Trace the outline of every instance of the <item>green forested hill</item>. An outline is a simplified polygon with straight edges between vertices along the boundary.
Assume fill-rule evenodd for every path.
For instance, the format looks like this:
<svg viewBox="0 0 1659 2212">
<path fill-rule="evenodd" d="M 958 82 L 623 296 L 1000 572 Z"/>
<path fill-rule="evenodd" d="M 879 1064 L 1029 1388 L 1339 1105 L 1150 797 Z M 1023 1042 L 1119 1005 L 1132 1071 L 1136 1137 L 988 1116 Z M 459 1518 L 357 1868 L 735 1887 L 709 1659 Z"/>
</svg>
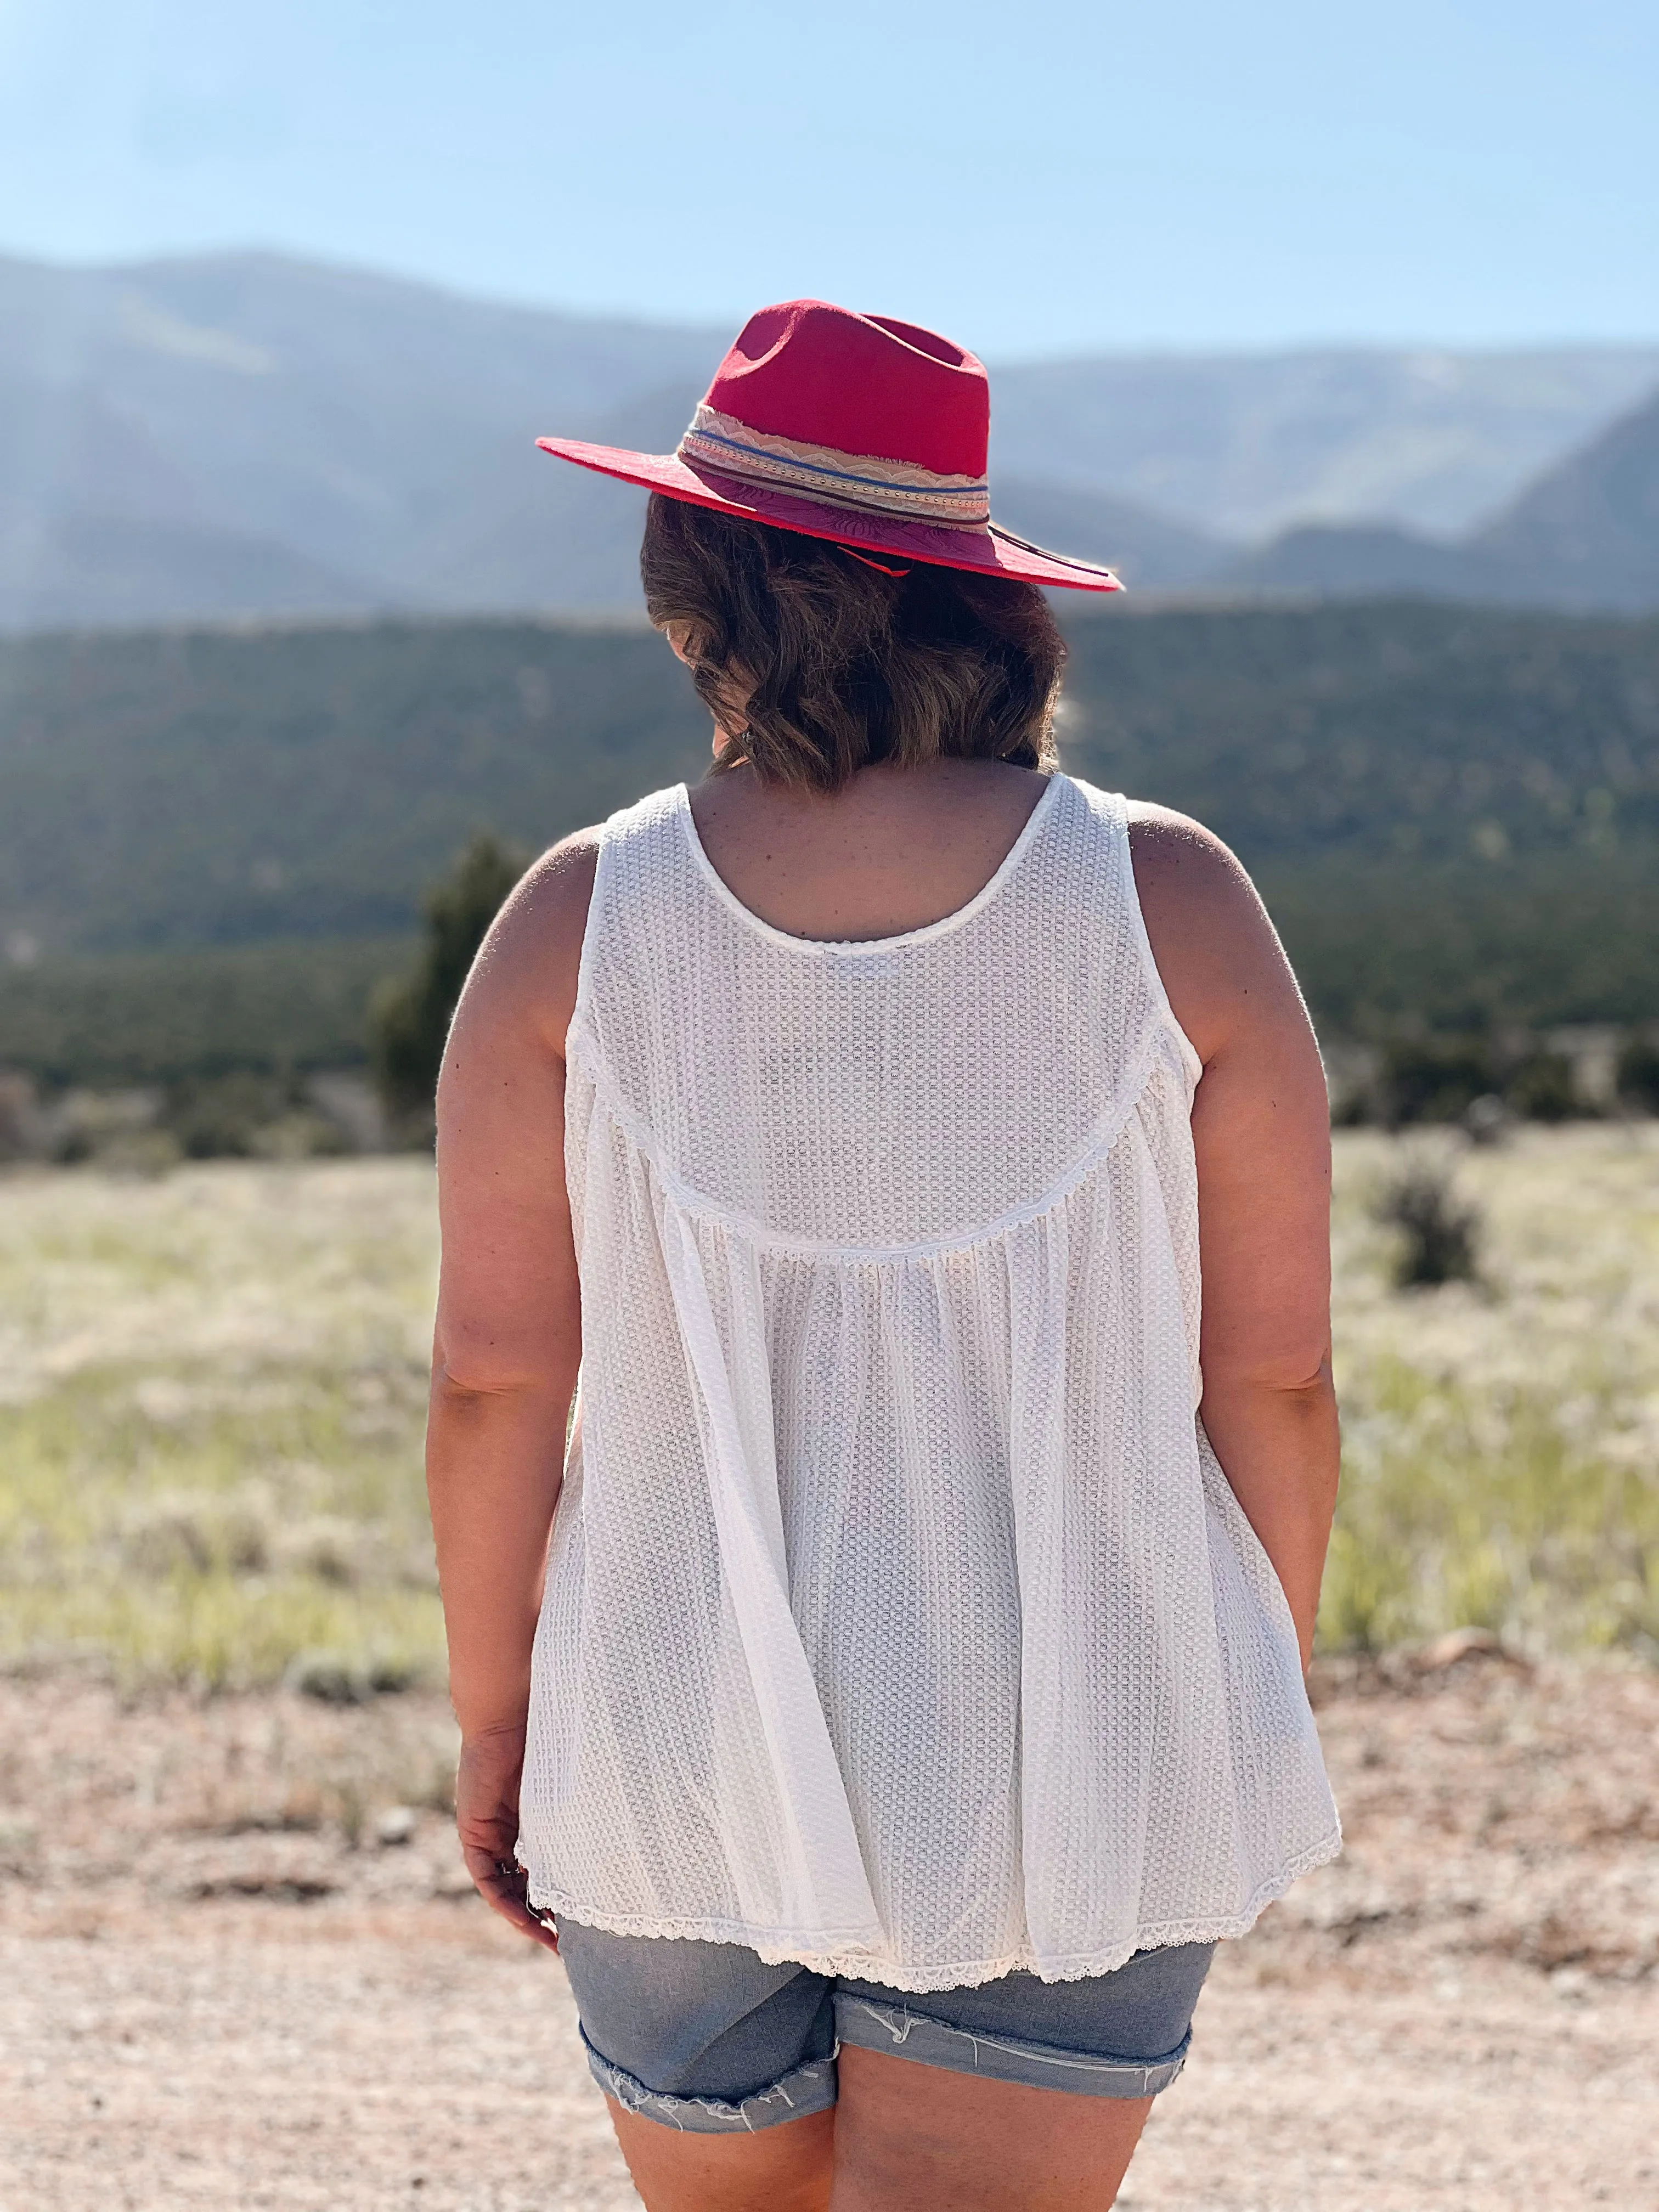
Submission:
<svg viewBox="0 0 1659 2212">
<path fill-rule="evenodd" d="M 46 952 L 95 952 L 401 931 L 413 924 L 419 893 L 474 827 L 491 826 L 528 845 L 548 842 L 643 791 L 697 767 L 704 715 L 661 641 L 642 628 L 457 623 L 151 635 L 37 637 L 0 646 L 0 930 L 32 935 Z"/>
<path fill-rule="evenodd" d="M 1252 869 L 1279 923 L 1324 1027 L 1353 1031 L 1418 1016 L 1437 1026 L 1649 1019 L 1659 1015 L 1659 621 L 1588 621 L 1400 603 L 1092 618 L 1074 623 L 1066 756 L 1081 774 L 1192 812 L 1225 836 Z"/>
<path fill-rule="evenodd" d="M 1519 857 L 1581 847 L 1589 834 L 1605 849 L 1626 836 L 1659 838 L 1659 621 L 1587 620 L 1472 611 L 1403 602 L 1268 611 L 1173 612 L 1135 618 L 1096 616 L 1073 624 L 1068 737 L 1140 793 L 1163 798 L 1172 778 L 1185 807 L 1209 820 L 1251 861 L 1342 854 L 1460 861 L 1504 849 Z"/>
<path fill-rule="evenodd" d="M 661 641 L 639 629 L 461 622 L 170 635 L 39 637 L 0 644 L 0 936 L 18 963 L 0 973 L 0 1065 L 87 1069 L 90 1038 L 110 1038 L 109 1068 L 137 1073 L 199 1057 L 228 997 L 243 1008 L 234 1058 L 332 1054 L 375 964 L 414 923 L 421 890 L 480 825 L 533 848 L 662 782 L 699 772 L 707 720 Z M 1578 621 L 1401 603 L 1273 611 L 1105 612 L 1075 617 L 1062 750 L 1076 773 L 1192 811 L 1225 836 L 1259 878 L 1327 1029 L 1360 1031 L 1414 1017 L 1443 1027 L 1659 1016 L 1659 622 Z M 301 1042 L 295 1009 L 310 959 L 333 1012 Z M 167 1047 L 114 1044 L 167 999 Z"/>
</svg>

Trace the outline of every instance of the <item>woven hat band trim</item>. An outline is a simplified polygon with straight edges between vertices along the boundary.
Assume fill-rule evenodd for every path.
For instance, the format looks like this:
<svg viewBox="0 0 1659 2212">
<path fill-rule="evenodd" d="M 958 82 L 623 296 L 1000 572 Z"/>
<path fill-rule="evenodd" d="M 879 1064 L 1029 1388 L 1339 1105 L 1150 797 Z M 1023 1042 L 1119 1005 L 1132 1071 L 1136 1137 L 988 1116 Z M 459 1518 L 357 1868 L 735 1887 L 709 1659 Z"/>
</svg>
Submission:
<svg viewBox="0 0 1659 2212">
<path fill-rule="evenodd" d="M 738 480 L 779 488 L 826 504 L 961 528 L 985 528 L 989 521 L 988 485 L 984 479 L 938 474 L 915 464 L 859 455 L 757 431 L 702 404 L 677 451 L 681 461 L 702 465 Z"/>
</svg>

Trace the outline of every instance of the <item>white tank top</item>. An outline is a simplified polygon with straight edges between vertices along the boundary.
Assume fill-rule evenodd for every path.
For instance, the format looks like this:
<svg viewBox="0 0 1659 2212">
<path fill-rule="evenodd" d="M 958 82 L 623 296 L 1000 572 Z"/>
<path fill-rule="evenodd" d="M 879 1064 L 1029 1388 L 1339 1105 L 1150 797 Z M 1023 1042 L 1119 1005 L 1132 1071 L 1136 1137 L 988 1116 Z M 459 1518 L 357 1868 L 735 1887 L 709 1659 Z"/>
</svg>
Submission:
<svg viewBox="0 0 1659 2212">
<path fill-rule="evenodd" d="M 604 824 L 568 1047 L 567 1164 L 580 1272 L 583 1351 L 578 1401 L 536 1650 L 519 1850 L 536 1904 L 604 1930 L 743 1943 L 763 1957 L 924 1992 L 1030 1969 L 1048 1981 L 1109 1972 L 1139 1948 L 1239 1935 L 1296 1875 L 1334 1856 L 1340 1840 L 1283 1593 L 1198 1424 L 1200 1282 L 1190 1100 L 1201 1071 L 1157 975 L 1133 885 L 1123 799 L 1055 774 L 1001 867 L 968 905 L 932 925 L 877 941 L 811 942 L 769 927 L 735 899 L 702 851 L 683 785 L 647 798 Z"/>
</svg>

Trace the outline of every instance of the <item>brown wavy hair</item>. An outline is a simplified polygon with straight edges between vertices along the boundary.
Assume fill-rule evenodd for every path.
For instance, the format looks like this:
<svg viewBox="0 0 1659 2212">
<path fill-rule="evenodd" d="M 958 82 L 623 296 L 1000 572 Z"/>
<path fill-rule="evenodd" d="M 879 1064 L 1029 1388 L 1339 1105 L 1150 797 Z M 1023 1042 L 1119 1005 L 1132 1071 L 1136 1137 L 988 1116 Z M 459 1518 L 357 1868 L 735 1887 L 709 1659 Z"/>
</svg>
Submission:
<svg viewBox="0 0 1659 2212">
<path fill-rule="evenodd" d="M 723 727 L 741 718 L 747 726 L 720 748 L 711 775 L 748 763 L 763 781 L 832 793 L 866 763 L 914 765 L 940 757 L 992 759 L 1049 771 L 1058 766 L 1052 723 L 1066 650 L 1046 599 L 1033 584 L 920 562 L 889 575 L 830 542 L 656 495 L 650 499 L 640 562 L 648 614 L 657 626 L 684 623 L 695 688 Z"/>
</svg>

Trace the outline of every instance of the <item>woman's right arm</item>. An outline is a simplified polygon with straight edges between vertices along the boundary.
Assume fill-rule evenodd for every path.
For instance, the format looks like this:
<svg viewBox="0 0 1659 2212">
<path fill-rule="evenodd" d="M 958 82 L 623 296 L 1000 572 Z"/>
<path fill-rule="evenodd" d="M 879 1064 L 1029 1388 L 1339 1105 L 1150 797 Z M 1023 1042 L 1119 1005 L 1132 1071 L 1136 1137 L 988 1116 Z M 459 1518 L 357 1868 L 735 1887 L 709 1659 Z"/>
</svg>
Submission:
<svg viewBox="0 0 1659 2212">
<path fill-rule="evenodd" d="M 449 1650 L 451 1697 L 463 1735 L 456 1816 L 467 1868 L 488 1902 L 526 1934 L 552 1942 L 529 1910 L 514 1859 L 534 1634 L 580 1354 L 579 1285 L 564 1175 L 564 1051 L 597 854 L 590 834 L 558 846 L 531 870 L 501 909 L 473 965 L 448 1038 L 438 1091 L 438 1173 L 442 1252 L 428 1438 L 428 1483 Z"/>
<path fill-rule="evenodd" d="M 1328 1096 L 1316 1039 L 1288 962 L 1249 879 L 1230 850 L 1200 825 L 1158 807 L 1132 808 L 1130 835 L 1136 879 L 1155 959 L 1176 1018 L 1205 1064 L 1191 1118 L 1198 1178 L 1202 1290 L 1202 1420 L 1217 1457 L 1283 1586 L 1308 1664 L 1336 1494 L 1340 1448 L 1330 1355 L 1329 1296 L 1330 1153 Z"/>
</svg>

